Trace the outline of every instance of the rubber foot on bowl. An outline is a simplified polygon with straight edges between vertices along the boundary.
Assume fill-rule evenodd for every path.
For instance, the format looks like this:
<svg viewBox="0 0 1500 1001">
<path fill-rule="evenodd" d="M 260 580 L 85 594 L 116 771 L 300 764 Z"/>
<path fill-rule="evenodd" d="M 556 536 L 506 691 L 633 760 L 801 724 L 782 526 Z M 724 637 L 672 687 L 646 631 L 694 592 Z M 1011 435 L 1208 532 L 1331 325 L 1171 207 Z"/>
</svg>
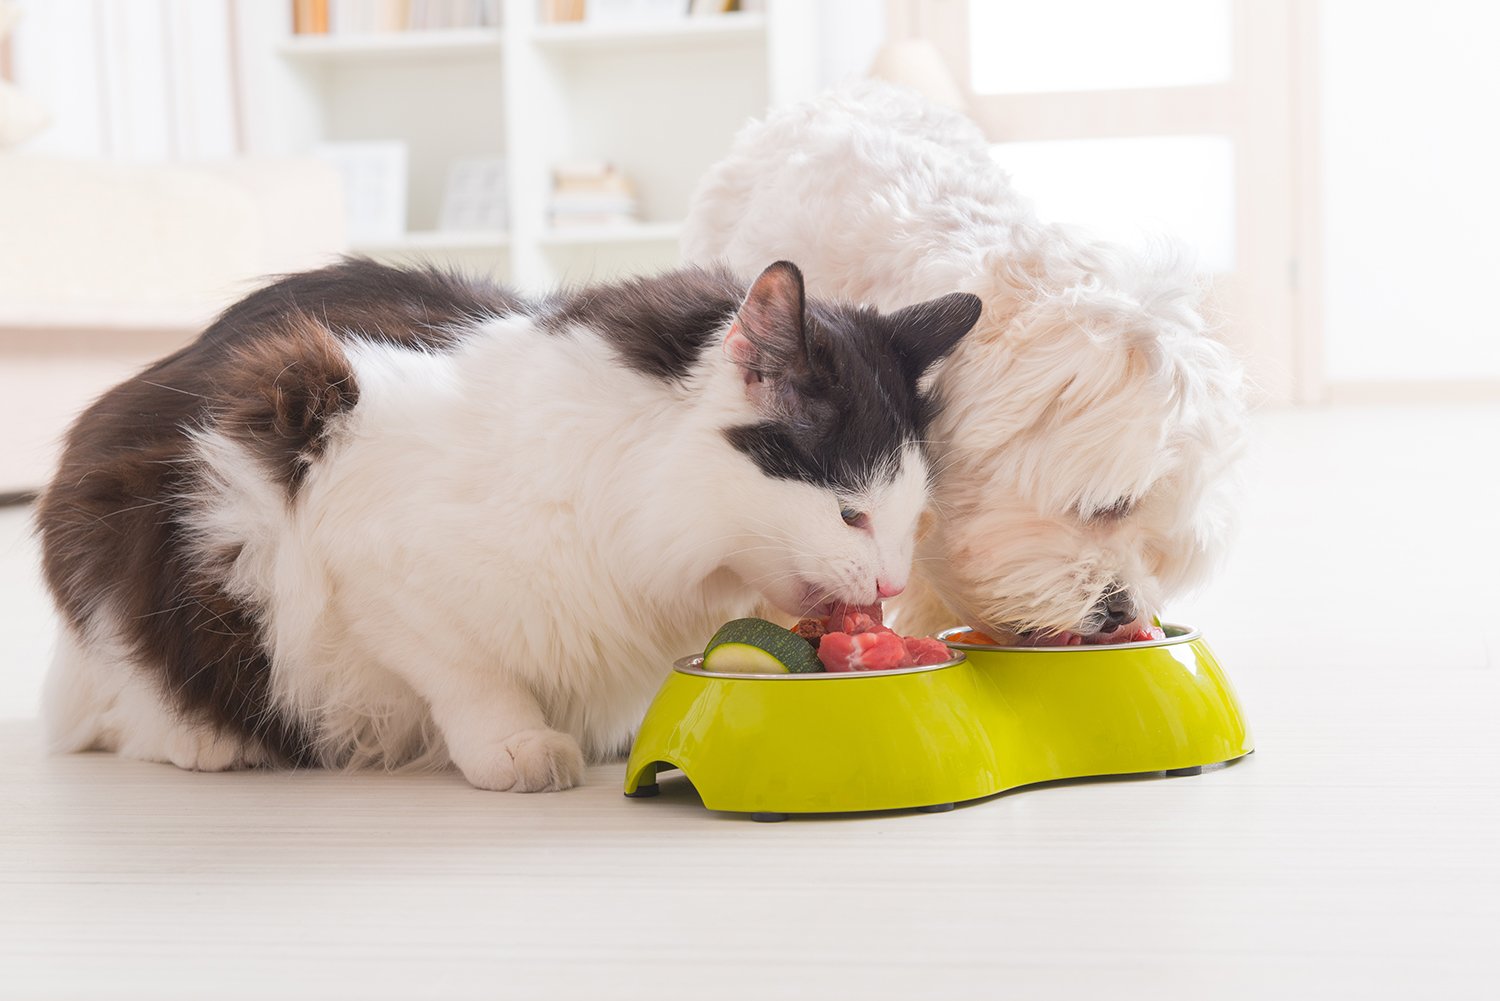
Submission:
<svg viewBox="0 0 1500 1001">
<path fill-rule="evenodd" d="M 1179 777 L 1196 776 L 1201 774 L 1203 770 L 1202 766 L 1192 766 L 1181 768 L 1165 770 L 1165 775 L 1169 777 Z"/>
<path fill-rule="evenodd" d="M 635 791 L 624 793 L 628 798 L 648 798 L 657 796 L 660 792 L 659 784 L 655 783 L 639 785 Z"/>
<path fill-rule="evenodd" d="M 751 815 L 752 820 L 759 823 L 775 823 L 785 821 L 787 817 L 786 813 L 768 812 L 756 812 Z"/>
<path fill-rule="evenodd" d="M 955 803 L 949 802 L 924 806 L 920 808 L 923 812 L 934 813 L 940 813 L 952 811 L 955 807 Z"/>
</svg>

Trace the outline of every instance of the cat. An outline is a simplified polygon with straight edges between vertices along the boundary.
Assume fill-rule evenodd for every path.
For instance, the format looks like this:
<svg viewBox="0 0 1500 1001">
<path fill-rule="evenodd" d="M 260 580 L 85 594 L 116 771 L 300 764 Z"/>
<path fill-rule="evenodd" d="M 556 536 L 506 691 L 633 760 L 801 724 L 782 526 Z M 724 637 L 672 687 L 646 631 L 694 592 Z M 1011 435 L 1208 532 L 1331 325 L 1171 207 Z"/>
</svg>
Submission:
<svg viewBox="0 0 1500 1001">
<path fill-rule="evenodd" d="M 553 791 L 580 783 L 585 761 L 620 755 L 672 659 L 700 648 L 718 625 L 768 602 L 791 616 L 880 600 L 903 590 L 929 474 L 921 443 L 934 408 L 922 375 L 956 346 L 980 316 L 977 298 L 958 292 L 891 313 L 806 298 L 801 272 L 787 261 L 770 265 L 748 288 L 725 272 L 691 268 L 529 300 L 498 286 L 432 270 L 397 269 L 359 258 L 271 283 L 228 309 L 192 344 L 103 395 L 69 430 L 59 470 L 37 505 L 45 576 L 64 622 L 44 698 L 50 745 L 55 751 L 104 750 L 204 771 L 256 766 L 456 766 L 473 786 L 492 790 Z"/>
</svg>

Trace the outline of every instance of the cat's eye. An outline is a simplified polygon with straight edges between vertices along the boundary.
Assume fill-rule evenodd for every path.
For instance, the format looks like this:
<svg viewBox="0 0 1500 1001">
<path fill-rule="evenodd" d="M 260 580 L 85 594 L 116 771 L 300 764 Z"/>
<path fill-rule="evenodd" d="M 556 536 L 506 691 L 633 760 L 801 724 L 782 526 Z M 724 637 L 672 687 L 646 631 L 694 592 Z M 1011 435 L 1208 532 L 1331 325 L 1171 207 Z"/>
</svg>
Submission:
<svg viewBox="0 0 1500 1001">
<path fill-rule="evenodd" d="M 844 522 L 852 527 L 863 529 L 869 526 L 869 517 L 867 514 L 846 506 L 841 508 L 840 514 Z"/>
</svg>

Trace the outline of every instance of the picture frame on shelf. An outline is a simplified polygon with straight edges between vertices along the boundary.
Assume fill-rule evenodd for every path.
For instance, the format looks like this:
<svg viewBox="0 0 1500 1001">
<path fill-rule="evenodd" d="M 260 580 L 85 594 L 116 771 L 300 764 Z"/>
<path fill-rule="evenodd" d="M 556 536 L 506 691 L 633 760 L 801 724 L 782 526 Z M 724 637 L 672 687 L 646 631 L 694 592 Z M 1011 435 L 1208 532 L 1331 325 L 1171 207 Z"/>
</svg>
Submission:
<svg viewBox="0 0 1500 1001">
<path fill-rule="evenodd" d="M 321 143 L 314 147 L 314 155 L 332 165 L 340 174 L 344 193 L 347 234 L 350 243 L 378 243 L 399 241 L 406 231 L 408 148 L 404 141 L 345 141 Z"/>
<path fill-rule="evenodd" d="M 440 231 L 502 231 L 508 227 L 507 199 L 508 187 L 505 157 L 472 157 L 454 160 L 449 166 L 443 191 L 439 222 Z"/>
</svg>

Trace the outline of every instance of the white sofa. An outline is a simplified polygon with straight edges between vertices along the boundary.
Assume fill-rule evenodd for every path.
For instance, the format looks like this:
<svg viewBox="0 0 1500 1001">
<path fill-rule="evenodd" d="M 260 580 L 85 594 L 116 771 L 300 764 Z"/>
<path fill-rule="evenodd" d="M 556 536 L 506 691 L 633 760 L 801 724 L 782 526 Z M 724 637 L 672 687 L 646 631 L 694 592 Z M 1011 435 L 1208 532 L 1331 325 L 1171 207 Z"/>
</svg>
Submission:
<svg viewBox="0 0 1500 1001">
<path fill-rule="evenodd" d="M 148 362 L 192 340 L 217 311 L 240 296 L 265 275 L 317 266 L 345 249 L 341 188 L 336 174 L 326 164 L 311 160 L 241 160 L 199 165 L 139 165 L 0 154 L 0 441 L 0 496 L 33 491 L 44 484 L 56 459 L 57 441 L 73 416 L 93 397 Z"/>
</svg>

